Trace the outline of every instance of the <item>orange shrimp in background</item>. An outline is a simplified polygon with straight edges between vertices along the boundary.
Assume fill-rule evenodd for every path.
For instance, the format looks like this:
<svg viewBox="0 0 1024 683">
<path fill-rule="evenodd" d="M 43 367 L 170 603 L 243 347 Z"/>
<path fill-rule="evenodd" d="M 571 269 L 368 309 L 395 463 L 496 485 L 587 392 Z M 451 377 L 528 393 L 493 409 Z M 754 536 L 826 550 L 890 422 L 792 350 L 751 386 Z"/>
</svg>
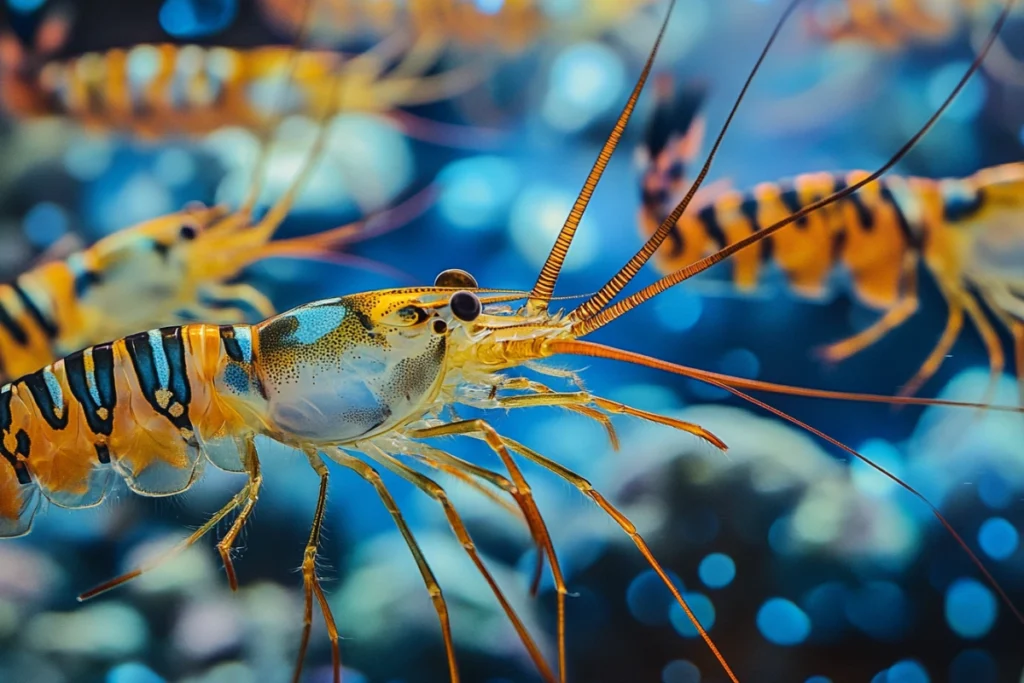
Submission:
<svg viewBox="0 0 1024 683">
<path fill-rule="evenodd" d="M 386 0 L 321 0 L 315 11 L 315 31 L 335 37 L 350 37 L 364 34 L 385 35 L 398 27 L 421 39 L 445 42 L 469 48 L 485 48 L 511 54 L 523 51 L 543 36 L 562 35 L 567 32 L 575 36 L 595 35 L 614 27 L 642 8 L 654 4 L 654 0 L 591 0 L 576 4 L 571 15 L 548 6 L 540 0 L 497 0 L 493 2 L 468 2 L 461 0 L 424 0 L 417 2 Z M 260 8 L 272 24 L 295 31 L 301 22 L 295 3 L 288 0 L 259 0 Z"/>
<path fill-rule="evenodd" d="M 704 139 L 706 123 L 701 111 L 707 88 L 702 84 L 689 84 L 677 93 L 671 75 L 664 73 L 655 77 L 654 90 L 655 105 L 642 142 L 637 149 L 635 163 L 641 170 L 641 198 L 640 221 L 654 221 L 650 233 L 669 214 L 676 203 L 685 194 L 688 184 L 687 170 L 697 156 Z"/>
<path fill-rule="evenodd" d="M 974 325 L 986 346 L 993 383 L 1006 367 L 1006 357 L 998 334 L 983 309 L 983 303 L 1012 337 L 1013 354 L 1024 401 L 1024 265 L 1024 161 L 986 168 L 964 178 L 933 179 L 914 176 L 888 175 L 797 221 L 797 230 L 769 238 L 732 260 L 731 280 L 737 292 L 753 292 L 767 269 L 779 271 L 794 294 L 807 299 L 822 299 L 837 272 L 846 274 L 850 293 L 858 302 L 883 314 L 875 324 L 820 351 L 822 358 L 835 363 L 859 353 L 911 318 L 919 310 L 918 281 L 922 267 L 936 282 L 949 307 L 946 327 L 919 369 L 900 391 L 901 395 L 912 395 L 937 372 L 962 330 L 966 319 Z M 867 178 L 867 171 L 805 173 L 781 182 L 764 182 L 747 191 L 733 190 L 726 181 L 695 199 L 693 211 L 680 216 L 654 258 L 657 268 L 666 274 L 751 235 L 786 216 Z M 692 182 L 685 172 L 702 142 L 705 125 L 690 108 L 699 107 L 700 101 L 691 99 L 674 127 L 660 137 L 676 143 L 641 147 L 643 199 L 638 223 L 643 237 L 653 234 L 668 212 L 664 203 L 682 195 Z M 660 127 L 659 109 L 651 123 L 652 131 Z"/>
<path fill-rule="evenodd" d="M 979 10 L 1000 6 L 988 0 L 824 0 L 808 10 L 804 21 L 811 34 L 832 41 L 856 40 L 884 49 L 902 48 L 913 42 L 937 42 L 948 40 L 956 29 Z"/>
<path fill-rule="evenodd" d="M 396 33 L 365 52 L 350 55 L 334 50 L 277 45 L 237 48 L 191 44 L 145 44 L 88 53 L 65 59 L 55 58 L 72 28 L 71 15 L 58 6 L 44 14 L 31 47 L 27 47 L 9 30 L 0 31 L 0 102 L 8 115 L 25 120 L 56 117 L 76 121 L 90 131 L 123 132 L 148 140 L 179 136 L 197 137 L 227 126 L 266 131 L 268 123 L 285 115 L 298 114 L 316 118 L 328 109 L 385 116 L 410 135 L 453 145 L 487 145 L 492 132 L 423 120 L 400 109 L 445 101 L 478 85 L 488 71 L 480 65 L 470 64 L 427 74 L 437 63 L 444 45 L 434 41 L 415 41 Z M 314 13 L 321 0 L 291 3 L 296 19 Z M 279 89 L 280 80 L 286 80 L 287 89 Z M 460 141 L 456 133 L 471 139 Z"/>
</svg>

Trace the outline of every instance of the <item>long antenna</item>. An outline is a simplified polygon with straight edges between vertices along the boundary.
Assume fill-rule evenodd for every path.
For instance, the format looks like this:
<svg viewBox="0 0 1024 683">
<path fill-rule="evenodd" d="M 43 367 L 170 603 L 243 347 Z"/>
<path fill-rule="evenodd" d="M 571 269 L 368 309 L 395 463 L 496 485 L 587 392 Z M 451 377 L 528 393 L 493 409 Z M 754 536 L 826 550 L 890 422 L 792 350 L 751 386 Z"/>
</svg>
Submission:
<svg viewBox="0 0 1024 683">
<path fill-rule="evenodd" d="M 787 20 L 801 0 L 792 0 L 778 20 L 769 38 L 750 72 L 725 121 L 700 171 L 684 197 L 660 225 L 643 246 L 620 271 L 593 296 L 570 313 L 570 317 L 577 320 L 587 318 L 598 312 L 614 298 L 631 280 L 657 250 L 670 233 L 675 224 L 688 206 L 709 172 L 712 163 L 738 109 L 769 51 Z"/>
<path fill-rule="evenodd" d="M 595 189 L 605 169 L 621 138 L 649 75 L 673 10 L 676 0 L 670 0 L 668 9 L 663 20 L 655 42 L 648 56 L 643 69 L 631 93 L 611 132 L 607 138 L 544 264 L 527 302 L 527 309 L 537 313 L 546 310 L 565 258 L 574 236 Z"/>
<path fill-rule="evenodd" d="M 996 40 L 1016 0 L 1007 0 L 988 37 L 969 67 L 951 92 L 940 106 L 917 132 L 880 168 L 856 183 L 808 205 L 787 217 L 722 249 L 715 253 L 668 275 L 613 305 L 575 324 L 572 329 L 574 335 L 583 337 L 666 290 L 726 259 L 741 250 L 765 239 L 784 227 L 821 208 L 852 194 L 869 183 L 875 181 L 901 160 L 934 125 L 979 68 L 989 50 Z"/>
</svg>

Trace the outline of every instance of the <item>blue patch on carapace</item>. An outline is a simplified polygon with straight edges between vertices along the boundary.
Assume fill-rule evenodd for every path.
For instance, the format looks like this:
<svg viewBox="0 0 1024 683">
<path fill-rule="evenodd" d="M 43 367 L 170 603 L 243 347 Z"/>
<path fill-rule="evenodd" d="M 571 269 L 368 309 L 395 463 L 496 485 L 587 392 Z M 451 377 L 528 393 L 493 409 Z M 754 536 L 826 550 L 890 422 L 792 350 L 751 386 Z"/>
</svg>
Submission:
<svg viewBox="0 0 1024 683">
<path fill-rule="evenodd" d="M 335 304 L 307 308 L 297 311 L 293 315 L 298 324 L 292 335 L 297 341 L 303 344 L 313 344 L 334 330 L 340 325 L 346 314 L 346 307 Z"/>
</svg>

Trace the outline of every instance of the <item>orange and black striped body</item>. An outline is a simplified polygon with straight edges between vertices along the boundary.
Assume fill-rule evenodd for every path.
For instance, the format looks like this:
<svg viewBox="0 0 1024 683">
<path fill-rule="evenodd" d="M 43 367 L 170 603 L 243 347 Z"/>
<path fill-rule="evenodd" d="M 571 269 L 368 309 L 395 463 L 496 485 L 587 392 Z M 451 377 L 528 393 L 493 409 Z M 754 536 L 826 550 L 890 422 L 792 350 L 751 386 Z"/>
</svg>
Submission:
<svg viewBox="0 0 1024 683">
<path fill-rule="evenodd" d="M 217 375 L 232 372 L 245 379 L 254 353 L 250 326 L 189 325 L 145 332 L 83 350 L 0 387 L 0 538 L 28 533 L 42 496 L 62 507 L 79 508 L 100 504 L 117 473 L 139 494 L 154 496 L 172 495 L 188 488 L 200 472 L 202 454 L 224 469 L 239 470 L 240 455 L 234 436 L 242 419 L 214 387 Z"/>
<path fill-rule="evenodd" d="M 315 117 L 330 104 L 332 82 L 338 75 L 339 54 L 327 51 L 304 51 L 296 59 L 288 89 L 282 98 L 282 89 L 275 79 L 288 71 L 295 50 L 287 46 L 270 46 L 243 50 L 213 47 L 144 44 L 133 47 L 86 54 L 64 61 L 48 61 L 27 72 L 5 74 L 2 86 L 3 100 L 12 114 L 26 117 L 57 116 L 73 118 L 90 128 L 128 130 L 147 138 L 169 134 L 200 135 L 229 124 L 257 130 L 267 123 L 279 100 L 285 100 L 290 113 L 298 111 Z M 359 97 L 352 97 L 346 107 L 360 106 Z"/>
<path fill-rule="evenodd" d="M 905 285 L 904 266 L 908 258 L 925 264 L 936 277 L 964 279 L 973 245 L 992 228 L 994 220 L 1020 219 L 1024 206 L 1024 163 L 989 168 L 967 178 L 938 180 L 916 177 L 889 176 L 869 184 L 857 192 L 797 221 L 794 225 L 735 255 L 732 260 L 732 280 L 739 289 L 748 290 L 757 285 L 766 267 L 772 265 L 780 270 L 795 293 L 816 298 L 824 294 L 833 272 L 841 268 L 848 274 L 851 293 L 865 305 L 886 310 L 900 299 Z M 672 272 L 766 227 L 808 205 L 869 175 L 862 170 L 844 174 L 810 173 L 782 183 L 763 183 L 748 192 L 728 191 L 682 215 L 656 257 L 660 271 Z M 640 229 L 646 237 L 657 229 L 656 217 L 644 214 Z M 1024 243 L 1024 228 L 1016 228 L 1016 240 Z"/>
</svg>

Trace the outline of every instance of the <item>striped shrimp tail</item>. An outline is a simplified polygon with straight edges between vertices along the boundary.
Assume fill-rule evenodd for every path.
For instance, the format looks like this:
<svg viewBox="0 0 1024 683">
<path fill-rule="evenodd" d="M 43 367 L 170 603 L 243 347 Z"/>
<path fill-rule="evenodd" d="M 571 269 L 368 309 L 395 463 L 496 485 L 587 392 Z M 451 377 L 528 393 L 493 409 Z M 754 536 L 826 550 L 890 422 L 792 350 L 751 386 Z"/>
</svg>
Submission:
<svg viewBox="0 0 1024 683">
<path fill-rule="evenodd" d="M 235 436 L 242 422 L 238 413 L 228 406 L 215 385 L 219 375 L 238 358 L 234 387 L 245 377 L 252 355 L 247 326 L 190 325 L 153 330 L 82 350 L 2 387 L 0 394 L 0 537 L 27 534 L 42 496 L 60 507 L 79 508 L 100 505 L 118 474 L 135 493 L 148 496 L 169 496 L 188 489 L 201 472 L 202 456 L 220 468 L 236 471 L 242 468 L 239 446 Z"/>
</svg>

